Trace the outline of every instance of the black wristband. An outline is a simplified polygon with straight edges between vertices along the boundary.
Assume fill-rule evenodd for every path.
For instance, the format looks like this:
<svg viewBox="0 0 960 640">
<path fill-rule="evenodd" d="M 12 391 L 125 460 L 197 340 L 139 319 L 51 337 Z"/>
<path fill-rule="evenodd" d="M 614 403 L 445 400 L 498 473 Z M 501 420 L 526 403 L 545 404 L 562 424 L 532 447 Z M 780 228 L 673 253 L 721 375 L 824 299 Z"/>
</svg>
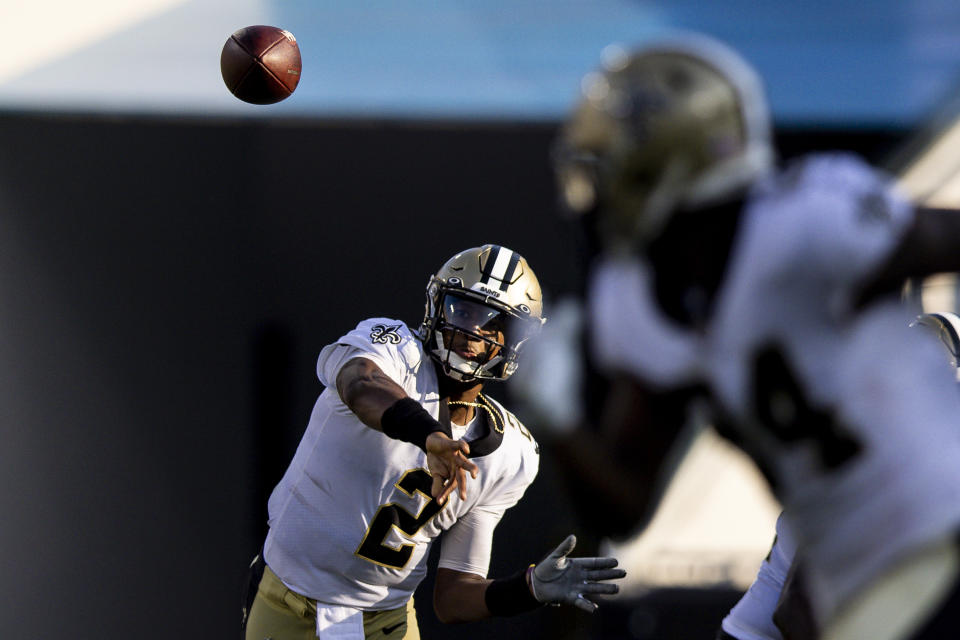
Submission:
<svg viewBox="0 0 960 640">
<path fill-rule="evenodd" d="M 435 419 L 414 399 L 407 397 L 397 401 L 385 410 L 380 419 L 381 429 L 384 434 L 391 438 L 411 443 L 426 451 L 426 439 L 431 433 L 444 430 L 440 423 Z"/>
<path fill-rule="evenodd" d="M 511 616 L 530 611 L 540 607 L 541 603 L 535 599 L 528 586 L 526 576 L 527 570 L 523 570 L 507 578 L 493 580 L 487 587 L 485 594 L 485 603 L 492 616 Z"/>
</svg>

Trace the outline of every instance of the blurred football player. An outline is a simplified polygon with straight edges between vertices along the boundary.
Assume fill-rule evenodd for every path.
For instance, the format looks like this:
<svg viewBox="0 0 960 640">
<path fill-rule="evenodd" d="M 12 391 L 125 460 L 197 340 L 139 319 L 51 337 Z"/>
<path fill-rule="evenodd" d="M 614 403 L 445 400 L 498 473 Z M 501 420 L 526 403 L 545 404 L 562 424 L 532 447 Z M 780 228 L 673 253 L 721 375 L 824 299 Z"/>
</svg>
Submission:
<svg viewBox="0 0 960 640">
<path fill-rule="evenodd" d="M 696 34 L 680 34 L 634 50 L 610 47 L 600 68 L 583 79 L 581 100 L 562 130 L 555 159 L 559 190 L 567 210 L 587 223 L 601 252 L 591 265 L 586 308 L 590 348 L 595 362 L 605 371 L 627 374 L 641 385 L 647 412 L 637 416 L 637 431 L 679 434 L 690 407 L 708 402 L 715 426 L 753 458 L 768 479 L 802 555 L 801 569 L 815 623 L 824 638 L 951 638 L 960 626 L 960 561 L 956 535 L 960 522 L 960 445 L 955 424 L 960 398 L 943 370 L 942 353 L 907 326 L 917 311 L 900 302 L 900 289 L 907 278 L 960 270 L 960 214 L 913 205 L 900 195 L 890 178 L 849 154 L 810 155 L 777 169 L 766 100 L 757 74 L 737 53 L 715 40 Z M 651 445 L 664 447 L 652 457 L 666 462 L 669 439 L 658 435 Z"/>
<path fill-rule="evenodd" d="M 774 542 L 769 553 L 762 563 L 756 578 L 747 591 L 723 620 L 716 640 L 796 640 L 816 637 L 804 587 L 797 582 L 796 541 L 786 526 L 782 514 L 777 520 Z M 909 325 L 930 331 L 927 335 L 938 338 L 945 352 L 950 369 L 955 377 L 960 375 L 960 317 L 950 312 L 922 313 Z"/>
<path fill-rule="evenodd" d="M 289 640 L 313 637 L 352 640 L 419 637 L 412 596 L 425 574 L 429 545 L 443 533 L 433 604 L 439 621 L 450 623 L 517 614 L 545 604 L 568 604 L 593 612 L 595 595 L 616 593 L 618 587 L 610 581 L 624 576 L 613 558 L 568 558 L 576 542 L 571 535 L 541 562 L 508 578 L 487 580 L 493 532 L 505 511 L 518 502 L 539 469 L 538 445 L 516 417 L 482 391 L 485 382 L 506 380 L 515 372 L 522 346 L 544 323 L 540 284 L 524 257 L 502 246 L 486 245 L 455 254 L 427 283 L 425 316 L 417 332 L 398 319 L 370 318 L 321 351 L 316 371 L 324 386 L 292 462 L 269 499 L 269 530 L 257 568 L 263 572 L 244 629 L 248 640 Z"/>
</svg>

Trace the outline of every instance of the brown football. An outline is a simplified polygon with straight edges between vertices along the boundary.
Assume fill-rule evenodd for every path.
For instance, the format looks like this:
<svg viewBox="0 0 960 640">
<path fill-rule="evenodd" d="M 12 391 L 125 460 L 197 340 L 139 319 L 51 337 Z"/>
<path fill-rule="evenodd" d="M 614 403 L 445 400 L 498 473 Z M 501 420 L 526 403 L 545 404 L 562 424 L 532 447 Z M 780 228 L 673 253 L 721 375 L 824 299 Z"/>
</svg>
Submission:
<svg viewBox="0 0 960 640">
<path fill-rule="evenodd" d="M 255 25 L 242 28 L 233 33 L 223 46 L 220 63 L 222 76 L 227 87 L 234 96 L 248 103 L 262 105 L 276 103 L 289 97 L 297 87 L 301 72 L 301 55 L 295 37 L 288 31 L 273 26 Z"/>
</svg>

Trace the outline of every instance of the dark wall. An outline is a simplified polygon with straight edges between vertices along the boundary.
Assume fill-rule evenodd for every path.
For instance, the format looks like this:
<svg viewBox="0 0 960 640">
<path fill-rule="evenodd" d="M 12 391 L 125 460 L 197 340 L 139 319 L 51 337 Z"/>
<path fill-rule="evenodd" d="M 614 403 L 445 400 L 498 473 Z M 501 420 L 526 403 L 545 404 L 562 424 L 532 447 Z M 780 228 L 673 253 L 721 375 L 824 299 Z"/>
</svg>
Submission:
<svg viewBox="0 0 960 640">
<path fill-rule="evenodd" d="M 93 118 L 60 118 L 10 115 L 0 120 L 0 410 L 3 445 L 0 449 L 0 556 L 4 570 L 0 620 L 6 638 L 233 637 L 243 568 L 265 529 L 265 496 L 294 448 L 320 388 L 313 372 L 318 349 L 370 315 L 386 315 L 419 322 L 427 276 L 456 251 L 487 242 L 503 243 L 523 253 L 554 291 L 572 278 L 565 234 L 553 216 L 546 151 L 550 127 L 468 127 Z"/>
<path fill-rule="evenodd" d="M 455 251 L 487 242 L 503 243 L 527 256 L 551 297 L 576 289 L 575 236 L 555 217 L 548 154 L 553 125 L 469 125 L 110 117 L 7 114 L 0 116 L 0 577 L 0 624 L 5 638 L 236 638 L 239 592 L 245 565 L 265 532 L 265 497 L 292 453 L 320 387 L 313 370 L 317 351 L 363 318 L 378 314 L 419 321 L 427 276 Z M 530 498 L 508 514 L 498 534 L 494 572 L 499 575 L 563 538 L 569 523 L 547 465 Z M 523 629 L 535 637 L 541 614 L 487 629 Z M 468 637 L 476 626 L 444 630 L 446 637 Z M 791 133 L 786 139 L 801 149 L 811 138 Z M 878 144 L 876 135 L 853 134 L 862 145 Z M 524 535 L 530 518 L 538 521 L 538 535 Z M 424 630 L 436 633 L 428 613 Z"/>
</svg>

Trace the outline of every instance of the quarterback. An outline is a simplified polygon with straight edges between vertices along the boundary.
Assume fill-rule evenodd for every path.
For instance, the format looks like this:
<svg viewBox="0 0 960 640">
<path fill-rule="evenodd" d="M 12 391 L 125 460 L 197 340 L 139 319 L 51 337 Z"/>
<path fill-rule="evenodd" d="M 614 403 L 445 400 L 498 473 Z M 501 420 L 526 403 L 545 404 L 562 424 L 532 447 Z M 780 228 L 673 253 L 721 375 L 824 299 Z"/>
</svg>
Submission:
<svg viewBox="0 0 960 640">
<path fill-rule="evenodd" d="M 523 345 L 544 323 L 540 284 L 525 259 L 503 246 L 485 245 L 453 255 L 427 283 L 425 318 L 415 331 L 395 318 L 366 319 L 320 353 L 316 372 L 324 386 L 293 460 L 269 499 L 269 531 L 258 564 L 263 574 L 245 622 L 247 640 L 289 640 L 311 637 L 356 640 L 379 638 L 419 639 L 412 595 L 424 576 L 430 543 L 443 536 L 434 596 L 436 616 L 443 622 L 459 622 L 520 613 L 544 604 L 570 604 L 592 612 L 594 595 L 616 593 L 617 585 L 609 581 L 624 576 L 613 558 L 568 558 L 576 539 L 571 535 L 546 558 L 509 578 L 487 579 L 493 531 L 505 511 L 518 502 L 538 472 L 538 444 L 514 415 L 482 391 L 485 381 L 508 379 L 516 369 Z"/>
<path fill-rule="evenodd" d="M 907 278 L 960 269 L 960 213 L 915 206 L 900 193 L 892 179 L 854 156 L 840 153 L 811 155 L 777 168 L 766 101 L 757 74 L 740 56 L 721 43 L 697 34 L 682 34 L 635 49 L 610 48 L 600 68 L 583 80 L 583 96 L 562 130 L 555 158 L 559 188 L 567 209 L 588 224 L 601 254 L 592 264 L 586 302 L 590 348 L 596 363 L 606 371 L 626 374 L 639 382 L 649 413 L 658 419 L 637 428 L 678 433 L 690 407 L 708 405 L 716 428 L 753 457 L 784 507 L 784 523 L 794 537 L 814 621 L 823 638 L 899 640 L 956 637 L 960 626 L 960 548 L 960 445 L 956 425 L 960 400 L 937 345 L 908 327 L 919 311 L 900 301 L 900 287 Z"/>
</svg>

